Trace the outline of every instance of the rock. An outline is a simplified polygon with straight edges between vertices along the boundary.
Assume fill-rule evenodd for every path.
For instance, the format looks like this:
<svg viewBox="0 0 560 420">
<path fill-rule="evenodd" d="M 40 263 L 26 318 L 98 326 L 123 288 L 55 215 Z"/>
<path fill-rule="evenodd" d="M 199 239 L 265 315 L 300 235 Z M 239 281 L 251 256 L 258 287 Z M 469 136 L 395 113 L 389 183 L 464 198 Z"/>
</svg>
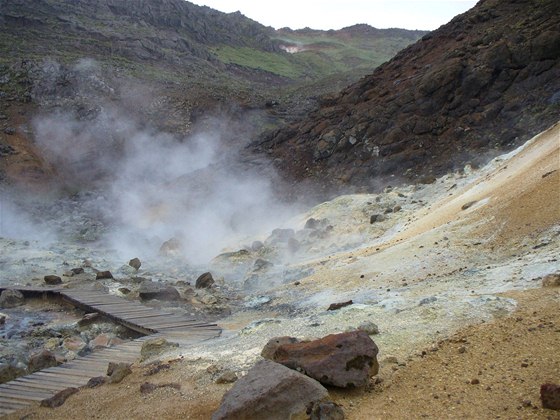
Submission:
<svg viewBox="0 0 560 420">
<path fill-rule="evenodd" d="M 205 272 L 207 273 L 204 273 L 198 277 L 195 284 L 195 288 L 199 289 L 202 288 L 209 288 L 215 283 L 212 274 L 209 272 Z"/>
<path fill-rule="evenodd" d="M 101 271 L 97 272 L 96 276 L 96 280 L 109 279 L 113 279 L 113 276 L 111 272 L 107 270 L 105 271 Z"/>
<path fill-rule="evenodd" d="M 311 218 L 307 220 L 304 226 L 304 229 L 316 229 L 319 227 L 320 223 L 319 221 L 313 218 Z"/>
<path fill-rule="evenodd" d="M 393 212 L 395 213 L 398 212 L 403 208 L 399 205 L 397 205 L 393 208 Z"/>
<path fill-rule="evenodd" d="M 354 331 L 338 334 L 332 334 L 318 340 L 307 342 L 280 345 L 274 353 L 272 360 L 291 368 L 300 371 L 326 385 L 331 385 L 339 387 L 363 387 L 368 383 L 369 377 L 378 373 L 379 366 L 377 361 L 378 347 L 364 331 Z"/>
<path fill-rule="evenodd" d="M 263 348 L 261 352 L 261 356 L 266 359 L 273 360 L 274 355 L 276 351 L 281 345 L 288 344 L 298 343 L 301 341 L 294 337 L 284 336 L 279 337 L 271 338 Z"/>
<path fill-rule="evenodd" d="M 122 362 L 120 363 L 110 362 L 108 366 L 107 372 L 107 376 L 109 376 L 109 383 L 120 383 L 124 378 L 132 373 L 131 364 Z"/>
<path fill-rule="evenodd" d="M 46 350 L 42 350 L 42 351 L 32 354 L 29 360 L 28 365 L 28 369 L 31 373 L 47 368 L 55 366 L 58 364 L 55 355 L 50 351 Z"/>
<path fill-rule="evenodd" d="M 132 292 L 131 291 L 129 288 L 125 287 L 122 287 L 118 288 L 118 291 L 123 294 L 126 295 L 127 295 Z"/>
<path fill-rule="evenodd" d="M 141 266 L 141 262 L 138 258 L 134 258 L 130 260 L 128 264 L 130 266 L 136 270 L 140 270 L 139 269 Z"/>
<path fill-rule="evenodd" d="M 542 286 L 545 287 L 556 287 L 560 286 L 560 273 L 552 273 L 543 277 L 542 282 Z"/>
<path fill-rule="evenodd" d="M 289 239 L 295 237 L 295 231 L 292 229 L 274 229 L 269 237 L 265 240 L 265 244 L 270 245 L 274 245 L 280 243 L 288 243 Z"/>
<path fill-rule="evenodd" d="M 354 301 L 350 300 L 349 301 L 337 303 L 330 304 L 330 305 L 327 310 L 329 311 L 336 310 L 337 310 L 346 306 L 352 305 Z"/>
<path fill-rule="evenodd" d="M 0 384 L 11 381 L 17 378 L 26 374 L 26 371 L 23 369 L 13 365 L 5 363 L 0 363 Z"/>
<path fill-rule="evenodd" d="M 218 384 L 225 384 L 232 383 L 238 380 L 236 373 L 230 370 L 227 370 L 221 374 L 216 380 L 215 383 Z"/>
<path fill-rule="evenodd" d="M 102 348 L 109 347 L 109 343 L 111 339 L 110 335 L 106 333 L 98 334 L 95 338 L 90 341 L 88 345 L 90 349 L 95 350 Z"/>
<path fill-rule="evenodd" d="M 108 382 L 108 377 L 104 376 L 100 376 L 96 377 L 90 378 L 85 387 L 90 388 L 94 388 L 102 385 Z"/>
<path fill-rule="evenodd" d="M 23 305 L 25 300 L 23 295 L 20 291 L 16 290 L 8 289 L 4 289 L 0 295 L 0 308 L 11 308 Z"/>
<path fill-rule="evenodd" d="M 158 356 L 164 353 L 179 347 L 179 344 L 177 343 L 170 342 L 163 338 L 153 338 L 145 341 L 142 346 L 140 354 L 141 354 L 141 361 L 144 361 L 153 357 Z"/>
<path fill-rule="evenodd" d="M 147 281 L 142 284 L 138 290 L 140 300 L 149 300 L 156 299 L 164 301 L 173 301 L 180 300 L 181 297 L 178 291 L 175 287 L 169 285 Z"/>
<path fill-rule="evenodd" d="M 374 224 L 374 223 L 383 221 L 384 220 L 384 216 L 380 214 L 375 214 L 370 216 L 370 224 Z"/>
<path fill-rule="evenodd" d="M 9 318 L 8 315 L 1 313 L 0 314 L 0 326 L 6 325 L 5 324 L 7 319 Z"/>
<path fill-rule="evenodd" d="M 476 201 L 472 201 L 465 203 L 461 208 L 462 210 L 466 210 L 471 207 L 478 202 Z"/>
<path fill-rule="evenodd" d="M 8 127 L 4 129 L 4 133 L 8 135 L 15 135 L 16 131 L 15 129 L 11 127 Z"/>
<path fill-rule="evenodd" d="M 87 313 L 76 324 L 80 327 L 85 327 L 97 322 L 101 321 L 101 315 L 98 313 Z"/>
<path fill-rule="evenodd" d="M 171 388 L 178 390 L 182 389 L 181 388 L 181 385 L 177 383 L 154 384 L 153 383 L 146 382 L 142 384 L 141 383 L 140 390 L 141 394 L 148 394 L 153 392 L 157 389 L 166 387 Z"/>
<path fill-rule="evenodd" d="M 63 346 L 66 350 L 73 351 L 77 353 L 84 349 L 87 345 L 79 336 L 75 336 L 71 337 L 68 337 L 63 340 Z"/>
<path fill-rule="evenodd" d="M 182 247 L 180 240 L 176 238 L 172 238 L 162 244 L 159 250 L 159 254 L 166 256 L 176 256 L 180 254 L 181 250 L 181 245 Z"/>
<path fill-rule="evenodd" d="M 255 261 L 253 268 L 254 271 L 263 271 L 268 269 L 274 266 L 274 264 L 266 260 L 260 258 L 256 260 Z"/>
<path fill-rule="evenodd" d="M 560 410 L 560 385 L 556 384 L 551 384 L 550 383 L 541 385 L 540 392 L 542 404 L 543 408 L 548 409 L 556 410 Z"/>
<path fill-rule="evenodd" d="M 40 404 L 42 408 L 43 407 L 55 408 L 63 405 L 67 398 L 74 394 L 80 390 L 78 388 L 70 387 L 58 392 L 53 396 L 49 398 L 42 400 Z"/>
<path fill-rule="evenodd" d="M 325 402 L 319 402 L 314 404 L 308 411 L 310 415 L 310 420 L 345 420 L 344 412 L 340 406 L 333 402 L 329 401 Z"/>
<path fill-rule="evenodd" d="M 360 324 L 357 329 L 366 333 L 369 335 L 375 335 L 379 334 L 379 327 L 374 323 L 370 321 L 365 321 Z"/>
<path fill-rule="evenodd" d="M 56 275 L 47 275 L 45 276 L 44 277 L 44 282 L 48 285 L 57 285 L 62 283 L 62 278 Z"/>
<path fill-rule="evenodd" d="M 225 394 L 218 409 L 212 416 L 212 420 L 249 419 L 283 420 L 305 415 L 307 406 L 324 399 L 328 396 L 327 390 L 314 380 L 288 368 L 268 360 L 261 360 Z"/>
<path fill-rule="evenodd" d="M 78 268 L 73 268 L 70 270 L 74 275 L 78 275 L 84 273 L 84 269 L 81 267 L 76 267 Z"/>
</svg>

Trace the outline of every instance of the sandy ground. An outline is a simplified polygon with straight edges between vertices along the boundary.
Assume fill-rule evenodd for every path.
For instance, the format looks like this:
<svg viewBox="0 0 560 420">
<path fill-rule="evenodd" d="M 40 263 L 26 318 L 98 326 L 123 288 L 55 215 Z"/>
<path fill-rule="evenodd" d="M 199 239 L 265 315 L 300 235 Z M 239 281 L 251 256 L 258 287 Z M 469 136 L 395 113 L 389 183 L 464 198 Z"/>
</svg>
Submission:
<svg viewBox="0 0 560 420">
<path fill-rule="evenodd" d="M 166 357 L 176 359 L 169 368 L 145 377 L 148 367 L 139 366 L 120 384 L 82 390 L 58 409 L 30 408 L 7 418 L 101 418 L 106 419 L 175 418 L 209 418 L 229 386 L 213 383 L 218 373 L 228 368 L 241 375 L 258 359 L 261 347 L 273 336 L 317 337 L 351 328 L 366 320 L 378 323 L 381 333 L 373 337 L 380 349 L 381 372 L 367 390 L 343 391 L 330 389 L 331 397 L 343 406 L 348 419 L 469 418 L 519 418 L 560 419 L 560 413 L 541 409 L 538 392 L 542 382 L 560 382 L 560 289 L 541 287 L 541 276 L 560 270 L 560 125 L 554 126 L 514 153 L 498 158 L 476 173 L 450 174 L 429 186 L 392 189 L 381 195 L 344 196 L 314 208 L 298 219 L 301 226 L 308 217 L 327 218 L 335 225 L 332 236 L 307 255 L 292 263 L 292 267 L 314 269 L 308 277 L 260 292 L 272 302 L 219 320 L 225 336 L 213 342 L 183 349 Z M 163 388 L 142 396 L 139 385 L 147 381 L 160 384 L 179 383 L 182 389 Z M 369 224 L 371 214 L 399 204 L 400 211 L 388 215 L 383 223 Z M 325 311 L 330 303 L 352 299 L 356 304 L 333 312 Z"/>
</svg>

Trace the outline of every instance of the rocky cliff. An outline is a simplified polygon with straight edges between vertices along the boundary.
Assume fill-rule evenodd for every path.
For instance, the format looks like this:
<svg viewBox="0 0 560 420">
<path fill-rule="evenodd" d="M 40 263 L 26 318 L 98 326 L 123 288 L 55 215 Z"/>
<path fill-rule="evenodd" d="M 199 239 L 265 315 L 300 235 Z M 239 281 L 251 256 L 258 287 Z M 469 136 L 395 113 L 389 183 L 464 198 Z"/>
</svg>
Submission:
<svg viewBox="0 0 560 420">
<path fill-rule="evenodd" d="M 473 9 L 459 16 L 401 52 L 389 62 L 379 67 L 371 74 L 332 97 L 325 98 L 317 109 L 291 126 L 271 133 L 253 146 L 255 150 L 270 153 L 285 173 L 296 181 L 307 179 L 319 181 L 325 189 L 352 186 L 378 187 L 388 180 L 395 182 L 402 178 L 427 180 L 470 162 L 474 164 L 484 161 L 498 152 L 511 149 L 558 120 L 560 109 L 560 3 L 555 0 L 482 0 Z"/>
</svg>

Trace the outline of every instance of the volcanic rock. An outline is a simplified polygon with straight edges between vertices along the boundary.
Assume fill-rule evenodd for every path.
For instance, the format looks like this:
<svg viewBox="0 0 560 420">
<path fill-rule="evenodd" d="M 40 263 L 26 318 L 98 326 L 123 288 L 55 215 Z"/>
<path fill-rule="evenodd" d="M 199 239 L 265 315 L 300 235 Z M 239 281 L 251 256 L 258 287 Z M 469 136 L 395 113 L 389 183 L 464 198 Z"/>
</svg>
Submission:
<svg viewBox="0 0 560 420">
<path fill-rule="evenodd" d="M 271 359 L 290 368 L 300 371 L 326 385 L 331 385 L 339 387 L 361 387 L 367 384 L 370 376 L 377 374 L 379 367 L 377 360 L 378 349 L 367 333 L 360 331 L 355 331 L 338 334 L 332 334 L 318 340 L 308 342 L 279 345 Z"/>
<path fill-rule="evenodd" d="M 94 388 L 104 384 L 108 382 L 108 377 L 106 376 L 100 376 L 96 377 L 90 378 L 85 387 L 90 388 Z"/>
<path fill-rule="evenodd" d="M 49 398 L 42 400 L 40 404 L 42 408 L 43 407 L 55 408 L 63 405 L 67 398 L 74 394 L 80 390 L 78 388 L 70 387 L 58 392 L 53 396 Z"/>
<path fill-rule="evenodd" d="M 383 221 L 384 220 L 384 216 L 380 214 L 375 214 L 370 216 L 370 224 L 374 224 L 374 223 Z"/>
<path fill-rule="evenodd" d="M 238 377 L 235 372 L 234 372 L 230 370 L 226 370 L 226 371 L 219 375 L 215 382 L 217 384 L 225 384 L 232 383 L 238 380 Z"/>
<path fill-rule="evenodd" d="M 50 351 L 46 350 L 42 350 L 42 351 L 32 354 L 29 360 L 28 364 L 28 368 L 29 372 L 34 372 L 51 367 L 57 366 L 57 361 L 54 353 Z"/>
<path fill-rule="evenodd" d="M 295 371 L 268 360 L 261 360 L 243 377 L 236 381 L 235 385 L 224 395 L 220 407 L 212 416 L 212 420 L 239 419 L 258 419 L 281 420 L 288 419 L 305 414 L 307 405 L 325 399 L 328 395 L 327 390 L 316 381 Z"/>
<path fill-rule="evenodd" d="M 199 289 L 202 288 L 210 288 L 215 283 L 212 274 L 209 272 L 205 272 L 207 273 L 204 273 L 198 277 L 195 284 L 195 288 Z"/>
<path fill-rule="evenodd" d="M 0 308 L 11 308 L 23 305 L 24 303 L 24 296 L 20 291 L 11 289 L 4 289 L 0 295 Z"/>
<path fill-rule="evenodd" d="M 44 275 L 44 280 L 47 285 L 57 285 L 62 283 L 62 278 L 56 275 L 46 275 L 45 277 Z"/>
<path fill-rule="evenodd" d="M 314 404 L 310 409 L 310 420 L 345 420 L 344 412 L 341 407 L 337 404 L 333 402 L 327 401 L 329 402 L 319 402 Z"/>
<path fill-rule="evenodd" d="M 8 316 L 6 314 L 0 313 L 0 326 L 1 326 L 5 325 L 6 321 L 8 318 Z"/>
<path fill-rule="evenodd" d="M 542 286 L 545 287 L 556 287 L 560 286 L 560 273 L 553 273 L 547 275 L 543 277 L 542 282 Z"/>
<path fill-rule="evenodd" d="M 138 258 L 134 258 L 130 260 L 128 264 L 130 266 L 136 270 L 140 270 L 139 269 L 141 266 L 141 262 Z"/>
<path fill-rule="evenodd" d="M 84 269 L 81 267 L 75 267 L 77 268 L 73 268 L 70 270 L 74 275 L 78 275 L 84 273 Z"/>
<path fill-rule="evenodd" d="M 560 385 L 556 384 L 552 384 L 548 383 L 550 384 L 545 384 L 541 385 L 540 392 L 542 404 L 543 408 L 555 410 L 560 410 Z"/>
<path fill-rule="evenodd" d="M 165 301 L 171 301 L 180 300 L 181 297 L 178 291 L 175 287 L 169 285 L 163 284 L 148 281 L 143 283 L 138 290 L 139 296 L 141 300 L 150 300 L 155 299 Z"/>
<path fill-rule="evenodd" d="M 120 383 L 124 378 L 132 373 L 131 364 L 122 362 L 118 363 L 110 362 L 108 366 L 107 372 L 107 376 L 109 376 L 110 383 Z"/>
<path fill-rule="evenodd" d="M 155 339 L 150 339 L 144 342 L 141 349 L 141 361 L 147 360 L 147 359 L 158 356 L 168 351 L 174 350 L 179 347 L 179 343 L 170 342 L 163 338 L 153 338 Z"/>
<path fill-rule="evenodd" d="M 281 345 L 288 344 L 298 343 L 301 341 L 294 337 L 285 336 L 280 337 L 271 338 L 263 348 L 261 352 L 261 356 L 266 359 L 273 360 L 274 355 L 276 351 Z"/>
<path fill-rule="evenodd" d="M 0 363 L 0 384 L 10 381 L 26 374 L 25 370 L 16 366 L 10 364 Z"/>
<path fill-rule="evenodd" d="M 330 304 L 327 310 L 330 311 L 337 310 L 342 308 L 353 304 L 353 302 L 354 301 L 350 300 L 349 301 L 337 303 L 334 303 Z"/>
<path fill-rule="evenodd" d="M 107 270 L 105 271 L 101 271 L 97 272 L 96 276 L 96 280 L 109 279 L 113 279 L 113 276 L 111 272 Z"/>
<path fill-rule="evenodd" d="M 274 229 L 269 237 L 265 241 L 265 245 L 274 245 L 280 243 L 288 243 L 289 239 L 295 237 L 295 231 L 292 229 Z"/>
</svg>

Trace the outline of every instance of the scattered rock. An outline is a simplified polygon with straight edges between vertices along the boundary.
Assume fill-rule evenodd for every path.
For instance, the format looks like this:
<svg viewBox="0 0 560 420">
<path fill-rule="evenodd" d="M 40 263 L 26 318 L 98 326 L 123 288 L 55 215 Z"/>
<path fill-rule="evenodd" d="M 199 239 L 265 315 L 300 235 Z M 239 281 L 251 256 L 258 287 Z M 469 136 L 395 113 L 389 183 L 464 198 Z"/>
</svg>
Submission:
<svg viewBox="0 0 560 420">
<path fill-rule="evenodd" d="M 370 376 L 377 374 L 379 367 L 377 360 L 378 348 L 371 338 L 364 331 L 355 331 L 329 335 L 321 339 L 308 342 L 285 344 L 279 345 L 271 359 L 290 368 L 300 371 L 326 385 L 331 385 L 339 387 L 361 387 L 367 384 Z"/>
<path fill-rule="evenodd" d="M 130 260 L 128 264 L 130 266 L 136 270 L 140 270 L 139 269 L 141 266 L 141 261 L 138 259 L 140 258 L 134 258 Z"/>
<path fill-rule="evenodd" d="M 166 352 L 177 348 L 180 345 L 177 343 L 170 342 L 163 338 L 153 338 L 145 341 L 142 346 L 140 354 L 141 354 L 141 361 L 144 361 L 153 357 L 158 356 Z"/>
<path fill-rule="evenodd" d="M 129 288 L 125 287 L 122 287 L 118 288 L 118 291 L 123 294 L 126 295 L 127 295 L 132 292 L 131 291 Z"/>
<path fill-rule="evenodd" d="M 461 208 L 462 210 L 466 210 L 471 207 L 478 202 L 476 201 L 472 201 L 465 203 Z"/>
<path fill-rule="evenodd" d="M 85 387 L 90 388 L 94 388 L 102 385 L 108 382 L 108 377 L 106 376 L 100 376 L 96 377 L 90 378 Z"/>
<path fill-rule="evenodd" d="M 63 346 L 66 350 L 73 351 L 77 353 L 78 353 L 85 348 L 86 348 L 87 344 L 87 343 L 83 341 L 81 337 L 77 336 L 72 336 L 74 337 L 68 337 L 63 340 Z"/>
<path fill-rule="evenodd" d="M 62 283 L 62 278 L 56 275 L 47 275 L 45 276 L 44 277 L 44 282 L 48 285 L 57 285 Z"/>
<path fill-rule="evenodd" d="M 7 318 L 8 320 L 8 315 L 1 313 L 0 314 L 0 326 L 1 326 L 5 325 Z"/>
<path fill-rule="evenodd" d="M 433 303 L 437 301 L 437 297 L 433 296 L 429 296 L 431 297 L 427 297 L 420 300 L 419 305 L 420 306 L 428 305 L 429 304 Z"/>
<path fill-rule="evenodd" d="M 156 389 L 161 388 L 166 388 L 164 387 L 172 388 L 177 390 L 181 390 L 181 385 L 177 383 L 154 384 L 152 383 L 146 382 L 142 384 L 141 383 L 140 390 L 141 394 L 148 394 L 154 392 Z"/>
<path fill-rule="evenodd" d="M 101 348 L 109 347 L 110 339 L 111 341 L 111 337 L 108 333 L 104 333 L 97 335 L 95 338 L 90 341 L 88 345 L 90 349 L 95 350 Z"/>
<path fill-rule="evenodd" d="M 397 205 L 393 208 L 393 212 L 395 213 L 398 212 L 403 208 L 399 205 Z"/>
<path fill-rule="evenodd" d="M 320 222 L 317 220 L 313 218 L 311 218 L 307 220 L 304 226 L 304 229 L 317 229 L 319 226 Z"/>
<path fill-rule="evenodd" d="M 182 247 L 180 240 L 176 238 L 172 238 L 162 244 L 159 251 L 160 254 L 166 256 L 176 256 L 180 254 L 181 250 L 181 245 Z"/>
<path fill-rule="evenodd" d="M 26 370 L 10 364 L 0 363 L 0 384 L 10 381 L 26 374 Z"/>
<path fill-rule="evenodd" d="M 268 360 L 261 360 L 224 395 L 220 407 L 212 416 L 212 420 L 238 419 L 257 419 L 282 420 L 304 416 L 307 406 L 324 399 L 328 396 L 327 390 L 316 381 L 295 371 Z"/>
<path fill-rule="evenodd" d="M 74 275 L 78 275 L 84 273 L 84 269 L 81 267 L 76 267 L 78 268 L 73 268 L 70 270 Z"/>
<path fill-rule="evenodd" d="M 40 404 L 42 408 L 43 407 L 55 408 L 63 405 L 67 398 L 74 394 L 80 390 L 78 388 L 70 387 L 58 392 L 53 396 L 49 398 L 42 400 Z"/>
<path fill-rule="evenodd" d="M 195 288 L 199 289 L 202 288 L 210 288 L 215 283 L 212 274 L 209 272 L 205 272 L 207 273 L 204 273 L 198 277 L 195 284 Z"/>
<path fill-rule="evenodd" d="M 341 407 L 337 404 L 330 401 L 320 402 L 314 404 L 308 408 L 308 413 L 310 416 L 310 420 L 345 420 L 344 412 Z"/>
<path fill-rule="evenodd" d="M 142 284 L 138 290 L 140 300 L 149 300 L 156 299 L 164 301 L 171 301 L 180 300 L 181 298 L 180 294 L 176 288 L 170 285 L 152 282 L 153 281 L 147 281 Z"/>
<path fill-rule="evenodd" d="M 15 135 L 16 131 L 15 129 L 11 127 L 8 127 L 4 129 L 4 133 L 8 135 Z"/>
<path fill-rule="evenodd" d="M 107 376 L 109 376 L 110 383 L 120 383 L 124 378 L 132 373 L 131 364 L 122 362 L 118 363 L 110 362 L 108 366 L 107 372 Z"/>
<path fill-rule="evenodd" d="M 51 351 L 47 350 L 42 350 L 42 351 L 32 354 L 29 359 L 28 366 L 28 370 L 32 373 L 44 369 L 58 365 L 55 355 Z"/>
<path fill-rule="evenodd" d="M 384 219 L 383 215 L 379 214 L 375 214 L 370 216 L 370 224 L 374 224 L 374 223 L 383 221 Z"/>
<path fill-rule="evenodd" d="M 216 380 L 215 383 L 218 384 L 225 384 L 232 383 L 238 380 L 236 373 L 230 370 L 227 370 L 221 374 Z"/>
<path fill-rule="evenodd" d="M 23 305 L 25 300 L 23 295 L 20 291 L 16 290 L 8 289 L 4 289 L 0 295 L 0 308 L 11 308 Z"/>
<path fill-rule="evenodd" d="M 80 327 L 85 327 L 97 322 L 100 320 L 101 316 L 99 313 L 87 313 L 76 324 Z"/>
<path fill-rule="evenodd" d="M 354 301 L 350 300 L 346 302 L 334 303 L 330 304 L 330 305 L 327 310 L 330 311 L 337 310 L 346 306 L 352 305 Z"/>
<path fill-rule="evenodd" d="M 543 277 L 542 282 L 542 286 L 545 287 L 556 287 L 560 286 L 560 273 L 552 273 Z"/>
<path fill-rule="evenodd" d="M 298 343 L 301 341 L 294 337 L 284 336 L 281 337 L 277 337 L 270 339 L 267 343 L 263 348 L 261 352 L 261 356 L 266 359 L 273 360 L 274 355 L 276 351 L 281 345 Z"/>
<path fill-rule="evenodd" d="M 96 276 L 96 280 L 109 279 L 113 279 L 113 276 L 111 272 L 107 270 L 105 271 L 101 271 L 97 272 Z"/>
<path fill-rule="evenodd" d="M 548 409 L 556 410 L 560 410 L 560 385 L 556 384 L 551 384 L 550 383 L 541 385 L 540 392 L 542 404 L 543 408 Z"/>
<path fill-rule="evenodd" d="M 379 334 L 379 327 L 374 323 L 370 321 L 365 321 L 360 324 L 357 329 L 360 331 L 366 332 L 369 335 L 375 335 Z"/>
</svg>

